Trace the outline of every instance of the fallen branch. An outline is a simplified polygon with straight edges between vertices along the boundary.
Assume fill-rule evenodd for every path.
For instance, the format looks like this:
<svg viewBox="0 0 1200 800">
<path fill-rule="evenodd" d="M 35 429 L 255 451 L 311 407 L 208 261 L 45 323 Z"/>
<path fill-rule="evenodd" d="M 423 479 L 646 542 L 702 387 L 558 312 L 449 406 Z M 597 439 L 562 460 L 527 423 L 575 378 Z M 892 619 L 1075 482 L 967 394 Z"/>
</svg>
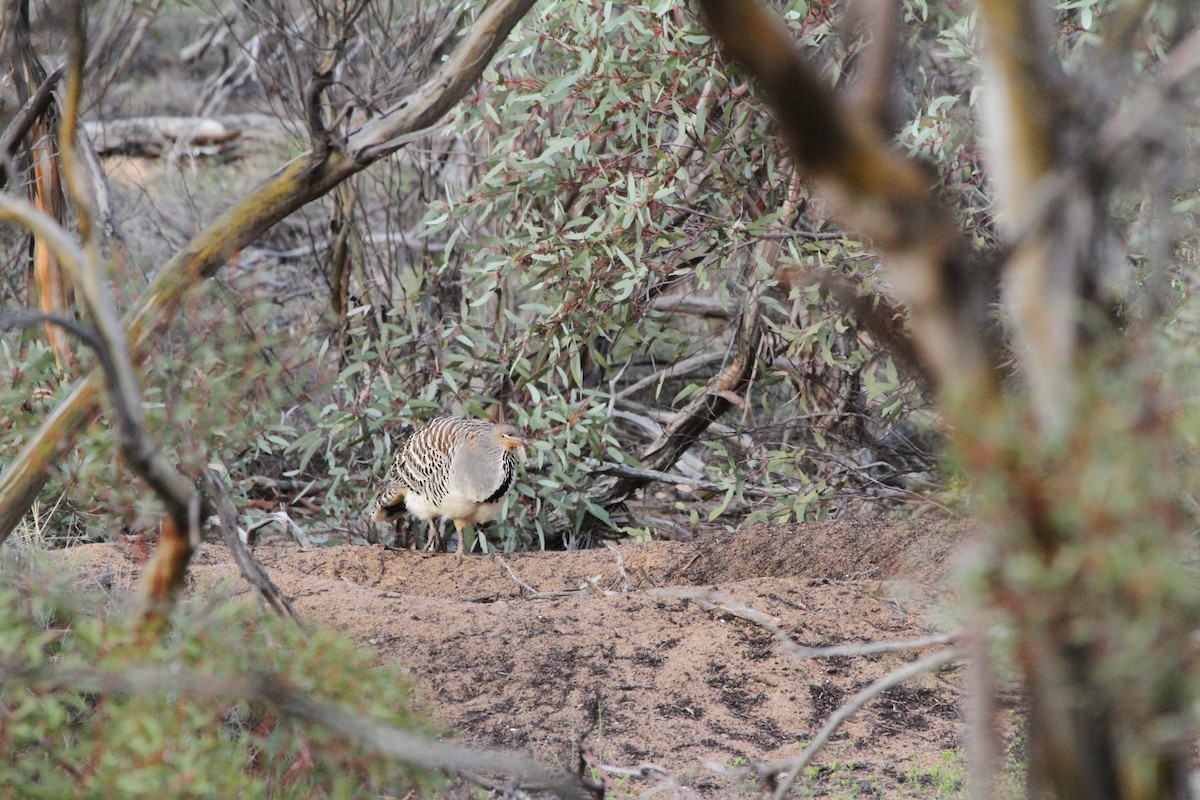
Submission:
<svg viewBox="0 0 1200 800">
<path fill-rule="evenodd" d="M 959 641 L 964 633 L 960 629 L 945 633 L 937 634 L 915 639 L 866 643 L 813 648 L 796 645 L 790 650 L 790 654 L 798 658 L 827 658 L 841 656 L 861 656 L 889 652 L 924 649 L 930 647 L 955 643 Z"/>
<path fill-rule="evenodd" d="M 781 628 L 779 619 L 753 609 L 731 598 L 719 591 L 672 588 L 658 588 L 649 590 L 647 594 L 653 597 L 666 597 L 687 600 L 695 603 L 704 610 L 717 611 L 739 617 L 769 630 L 782 640 L 788 642 L 792 641 Z"/>
<path fill-rule="evenodd" d="M 259 529 L 274 522 L 278 522 L 284 526 L 285 530 L 289 532 L 302 549 L 308 549 L 313 547 L 313 543 L 304 530 L 284 511 L 278 511 L 267 514 L 264 518 L 257 521 L 247 527 L 247 537 Z"/>
<path fill-rule="evenodd" d="M 216 154 L 224 150 L 241 138 L 241 132 L 229 128 L 218 120 L 200 117 L 167 117 L 159 116 L 105 121 L 85 122 L 82 127 L 92 141 L 99 155 L 113 155 L 118 154 L 154 158 L 170 152 L 178 146 L 194 147 L 207 154 Z"/>
</svg>

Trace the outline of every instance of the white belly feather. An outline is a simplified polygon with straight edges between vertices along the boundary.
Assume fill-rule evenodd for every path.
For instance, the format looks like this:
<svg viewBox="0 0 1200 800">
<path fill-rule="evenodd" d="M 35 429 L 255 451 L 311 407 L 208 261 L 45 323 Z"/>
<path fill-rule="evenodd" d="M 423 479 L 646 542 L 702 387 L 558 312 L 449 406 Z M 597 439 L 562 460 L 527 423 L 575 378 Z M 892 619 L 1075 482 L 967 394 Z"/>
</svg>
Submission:
<svg viewBox="0 0 1200 800">
<path fill-rule="evenodd" d="M 465 524 L 476 524 L 488 522 L 496 518 L 500 511 L 501 503 L 479 503 L 463 495 L 452 492 L 448 493 L 440 504 L 435 504 L 426 497 L 410 490 L 405 497 L 405 504 L 408 510 L 421 519 L 428 520 L 443 517 L 461 521 Z"/>
</svg>

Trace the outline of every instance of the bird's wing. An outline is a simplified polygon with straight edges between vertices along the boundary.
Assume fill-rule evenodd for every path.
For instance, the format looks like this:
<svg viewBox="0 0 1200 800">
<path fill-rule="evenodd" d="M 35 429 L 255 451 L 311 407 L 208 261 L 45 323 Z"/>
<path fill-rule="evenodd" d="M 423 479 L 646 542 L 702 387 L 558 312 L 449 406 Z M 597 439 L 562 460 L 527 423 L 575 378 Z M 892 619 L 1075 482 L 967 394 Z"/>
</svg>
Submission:
<svg viewBox="0 0 1200 800">
<path fill-rule="evenodd" d="M 447 493 L 451 470 L 451 459 L 457 444 L 457 434 L 454 418 L 440 418 L 416 433 L 407 441 L 396 458 L 389 476 L 394 484 L 421 495 L 436 505 L 441 503 Z"/>
</svg>

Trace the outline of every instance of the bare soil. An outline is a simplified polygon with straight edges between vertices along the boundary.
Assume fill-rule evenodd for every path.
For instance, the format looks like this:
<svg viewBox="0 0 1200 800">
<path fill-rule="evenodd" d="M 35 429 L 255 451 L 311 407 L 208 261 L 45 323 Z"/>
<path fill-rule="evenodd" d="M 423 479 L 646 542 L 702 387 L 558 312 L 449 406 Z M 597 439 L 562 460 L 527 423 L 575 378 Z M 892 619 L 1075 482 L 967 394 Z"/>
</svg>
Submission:
<svg viewBox="0 0 1200 800">
<path fill-rule="evenodd" d="M 946 579 L 969 532 L 964 522 L 928 521 L 897 523 L 864 519 L 795 526 L 756 527 L 679 542 L 631 543 L 599 550 L 469 557 L 459 566 L 453 556 L 358 546 L 301 549 L 287 542 L 261 543 L 254 552 L 304 619 L 329 624 L 413 673 L 420 705 L 458 741 L 523 751 L 550 765 L 575 769 L 582 740 L 602 764 L 628 768 L 657 764 L 669 777 L 669 796 L 732 797 L 757 795 L 752 781 L 723 774 L 721 770 L 798 755 L 833 711 L 860 689 L 918 655 L 910 652 L 800 660 L 783 653 L 774 633 L 742 616 L 665 593 L 663 589 L 710 590 L 772 617 L 798 644 L 820 646 L 916 638 L 953 626 L 955 601 Z M 945 764 L 963 742 L 961 670 L 954 667 L 915 679 L 874 700 L 841 728 L 801 784 L 800 796 L 927 797 L 945 790 Z M 76 547 L 66 556 L 86 582 L 97 581 L 111 589 L 131 589 L 136 579 L 138 554 L 120 544 Z M 250 595 L 223 545 L 203 545 L 191 570 L 191 589 Z M 647 791 L 652 784 L 609 772 L 620 797 Z"/>
</svg>

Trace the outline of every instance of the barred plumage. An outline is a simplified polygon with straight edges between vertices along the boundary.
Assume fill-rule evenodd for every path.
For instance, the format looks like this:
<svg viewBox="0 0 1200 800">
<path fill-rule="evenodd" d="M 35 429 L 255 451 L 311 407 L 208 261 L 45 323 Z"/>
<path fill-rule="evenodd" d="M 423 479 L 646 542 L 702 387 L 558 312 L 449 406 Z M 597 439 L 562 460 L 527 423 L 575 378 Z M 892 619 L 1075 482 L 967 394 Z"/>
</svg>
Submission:
<svg viewBox="0 0 1200 800">
<path fill-rule="evenodd" d="M 472 524 L 490 521 L 499 513 L 500 502 L 515 482 L 517 462 L 514 449 L 529 444 L 513 426 L 451 416 L 436 419 L 407 440 L 395 458 L 388 478 L 375 503 L 374 520 L 384 522 L 394 519 L 403 508 L 430 523 L 430 547 L 441 546 L 434 519 L 443 517 L 452 519 L 458 533 L 457 557 L 461 560 L 464 550 L 464 528 Z"/>
</svg>

